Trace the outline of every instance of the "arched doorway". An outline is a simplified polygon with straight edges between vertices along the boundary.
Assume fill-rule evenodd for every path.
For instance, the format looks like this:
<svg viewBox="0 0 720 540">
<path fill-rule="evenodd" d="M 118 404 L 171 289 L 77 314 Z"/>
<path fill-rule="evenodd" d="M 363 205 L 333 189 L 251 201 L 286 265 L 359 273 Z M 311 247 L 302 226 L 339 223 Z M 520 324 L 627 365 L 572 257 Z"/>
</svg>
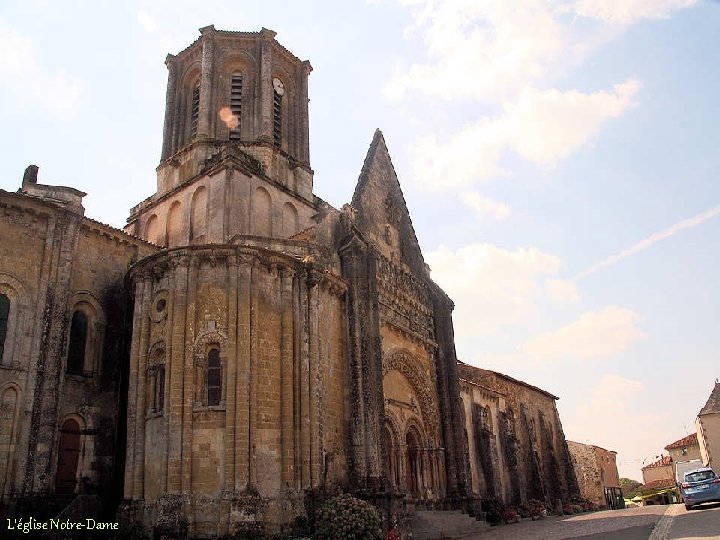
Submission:
<svg viewBox="0 0 720 540">
<path fill-rule="evenodd" d="M 81 432 L 80 426 L 76 420 L 72 419 L 67 419 L 63 424 L 60 430 L 58 461 L 55 490 L 59 494 L 69 494 L 75 492 L 77 471 L 80 451 Z"/>
<path fill-rule="evenodd" d="M 406 492 L 413 497 L 418 497 L 420 494 L 419 485 L 420 487 L 420 466 L 418 436 L 411 430 L 406 434 L 406 447 L 407 451 L 406 456 Z"/>
</svg>

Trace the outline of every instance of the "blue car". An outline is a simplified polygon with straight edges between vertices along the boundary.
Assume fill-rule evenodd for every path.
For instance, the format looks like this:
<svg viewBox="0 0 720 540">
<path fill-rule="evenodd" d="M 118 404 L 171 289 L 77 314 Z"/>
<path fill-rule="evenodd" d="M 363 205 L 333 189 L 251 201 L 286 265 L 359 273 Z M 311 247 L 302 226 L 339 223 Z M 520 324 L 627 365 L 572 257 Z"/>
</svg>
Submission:
<svg viewBox="0 0 720 540">
<path fill-rule="evenodd" d="M 700 468 L 686 472 L 684 476 L 684 482 L 680 485 L 685 505 L 688 510 L 693 506 L 700 503 L 714 501 L 720 502 L 720 479 L 711 468 Z"/>
</svg>

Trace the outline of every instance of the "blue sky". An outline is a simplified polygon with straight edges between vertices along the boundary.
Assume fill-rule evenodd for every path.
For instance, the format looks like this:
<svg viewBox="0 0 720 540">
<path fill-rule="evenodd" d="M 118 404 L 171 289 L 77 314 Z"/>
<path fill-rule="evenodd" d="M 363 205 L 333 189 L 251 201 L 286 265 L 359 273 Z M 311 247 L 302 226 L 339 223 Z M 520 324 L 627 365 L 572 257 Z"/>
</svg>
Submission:
<svg viewBox="0 0 720 540">
<path fill-rule="evenodd" d="M 640 467 L 690 430 L 720 371 L 720 288 L 717 284 L 720 248 L 720 104 L 720 82 L 716 54 L 720 32 L 720 2 L 685 0 L 485 0 L 383 0 L 369 3 L 208 1 L 68 2 L 4 1 L 0 10 L 0 149 L 0 189 L 17 190 L 25 166 L 38 163 L 42 183 L 69 185 L 89 192 L 84 202 L 89 216 L 122 228 L 130 207 L 153 193 L 161 143 L 166 78 L 165 55 L 183 50 L 208 23 L 220 29 L 277 31 L 277 40 L 315 68 L 310 78 L 311 152 L 316 194 L 338 207 L 349 201 L 375 127 L 382 129 L 408 203 L 419 240 L 436 279 L 456 301 L 455 319 L 458 354 L 464 361 L 508 373 L 556 394 L 567 438 L 616 450 L 621 474 L 641 480 Z"/>
</svg>

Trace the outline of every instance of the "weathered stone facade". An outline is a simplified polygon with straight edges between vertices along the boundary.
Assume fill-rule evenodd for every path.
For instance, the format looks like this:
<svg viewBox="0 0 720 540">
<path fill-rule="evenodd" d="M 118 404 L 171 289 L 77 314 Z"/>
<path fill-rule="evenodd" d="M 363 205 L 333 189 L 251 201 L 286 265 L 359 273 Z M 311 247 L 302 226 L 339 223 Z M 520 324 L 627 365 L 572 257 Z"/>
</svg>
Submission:
<svg viewBox="0 0 720 540">
<path fill-rule="evenodd" d="M 616 460 L 616 453 L 594 445 L 589 445 L 572 441 L 567 441 L 574 469 L 581 495 L 600 507 L 608 507 L 608 494 L 613 490 L 621 489 Z"/>
<path fill-rule="evenodd" d="M 0 293 L 7 303 L 0 369 L 0 494 L 5 501 L 15 497 L 43 496 L 50 494 L 104 488 L 101 494 L 110 500 L 120 490 L 118 450 L 122 452 L 125 440 L 117 432 L 118 423 L 125 420 L 118 407 L 123 381 L 123 357 L 127 355 L 127 295 L 124 279 L 129 265 L 158 250 L 146 242 L 83 216 L 82 193 L 71 188 L 39 185 L 36 181 L 37 168 L 29 167 L 19 193 L 0 192 Z M 71 471 L 69 478 L 63 475 L 63 471 Z"/>
<path fill-rule="evenodd" d="M 497 497 L 507 504 L 526 504 L 531 499 L 546 501 L 552 504 L 569 499 L 578 489 L 566 441 L 555 403 L 558 398 L 543 390 L 499 373 L 474 367 L 460 362 L 459 366 L 460 388 L 467 428 L 473 492 L 483 497 Z"/>
<path fill-rule="evenodd" d="M 4 499 L 101 489 L 109 505 L 124 498 L 123 513 L 166 534 L 210 538 L 247 528 L 280 529 L 305 512 L 307 499 L 342 488 L 393 508 L 428 506 L 473 508 L 476 496 L 497 495 L 511 502 L 565 498 L 574 488 L 554 396 L 504 376 L 457 364 L 449 297 L 430 279 L 383 136 L 375 132 L 351 203 L 338 211 L 313 194 L 309 156 L 307 79 L 312 67 L 279 45 L 270 29 L 255 33 L 219 31 L 203 27 L 200 38 L 177 56 L 168 56 L 167 105 L 156 193 L 133 208 L 124 232 L 83 217 L 82 194 L 73 189 L 38 185 L 31 168 L 19 194 L 0 192 L 0 301 L 10 303 L 0 365 L 0 490 Z"/>
</svg>

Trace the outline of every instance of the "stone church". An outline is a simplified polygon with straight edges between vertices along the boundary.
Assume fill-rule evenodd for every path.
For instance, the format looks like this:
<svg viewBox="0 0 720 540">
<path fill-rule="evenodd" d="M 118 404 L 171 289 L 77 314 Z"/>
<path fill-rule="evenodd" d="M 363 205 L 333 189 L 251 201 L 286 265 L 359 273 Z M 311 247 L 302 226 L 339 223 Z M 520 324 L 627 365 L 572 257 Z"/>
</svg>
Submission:
<svg viewBox="0 0 720 540">
<path fill-rule="evenodd" d="M 271 29 L 258 32 L 218 31 L 211 25 L 186 50 L 165 59 L 169 71 L 162 151 L 155 194 L 133 207 L 123 231 L 84 216 L 82 191 L 37 183 L 37 166 L 28 167 L 18 193 L 0 192 L 0 494 L 5 507 L 30 498 L 71 499 L 76 493 L 100 493 L 107 508 L 118 505 L 148 526 L 184 526 L 191 537 L 213 537 L 258 524 L 274 530 L 306 512 L 307 497 L 343 489 L 371 499 L 400 501 L 400 506 L 460 507 L 473 513 L 481 497 L 493 496 L 518 505 L 529 498 L 565 499 L 576 490 L 553 395 L 498 374 L 458 363 L 454 346 L 451 299 L 431 280 L 383 136 L 376 130 L 350 203 L 337 210 L 314 194 L 309 152 L 308 76 L 312 68 L 278 43 Z"/>
</svg>

